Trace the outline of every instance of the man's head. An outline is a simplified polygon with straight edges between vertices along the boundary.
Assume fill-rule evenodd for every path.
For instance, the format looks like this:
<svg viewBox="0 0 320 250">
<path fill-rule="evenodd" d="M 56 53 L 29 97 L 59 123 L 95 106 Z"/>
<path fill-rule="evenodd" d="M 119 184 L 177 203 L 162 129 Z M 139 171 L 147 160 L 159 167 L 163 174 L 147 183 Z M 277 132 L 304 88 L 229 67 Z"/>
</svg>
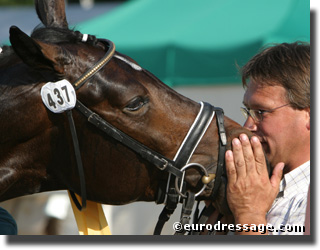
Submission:
<svg viewBox="0 0 320 250">
<path fill-rule="evenodd" d="M 249 115 L 244 126 L 248 128 L 258 136 L 263 146 L 269 160 L 272 166 L 281 161 L 286 163 L 285 172 L 289 172 L 310 158 L 310 45 L 305 43 L 297 42 L 290 44 L 286 43 L 272 46 L 265 49 L 251 59 L 242 69 L 242 76 L 243 84 L 246 90 L 243 102 L 247 109 Z"/>
<path fill-rule="evenodd" d="M 292 107 L 299 109 L 310 108 L 310 46 L 308 43 L 296 42 L 290 44 L 286 43 L 280 44 L 266 48 L 252 58 L 242 69 L 242 78 L 243 86 L 246 88 L 248 84 L 248 79 L 264 86 L 283 86 L 286 90 L 286 100 L 290 103 Z"/>
</svg>

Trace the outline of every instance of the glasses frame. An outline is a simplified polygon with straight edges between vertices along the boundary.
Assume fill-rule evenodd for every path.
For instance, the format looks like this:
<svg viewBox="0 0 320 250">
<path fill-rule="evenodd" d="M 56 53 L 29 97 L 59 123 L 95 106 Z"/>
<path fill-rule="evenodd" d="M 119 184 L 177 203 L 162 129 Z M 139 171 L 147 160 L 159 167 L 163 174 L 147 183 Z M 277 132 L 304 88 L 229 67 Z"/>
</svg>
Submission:
<svg viewBox="0 0 320 250">
<path fill-rule="evenodd" d="M 288 103 L 272 109 L 268 110 L 256 109 L 252 109 L 244 107 L 241 107 L 240 109 L 246 120 L 247 120 L 249 116 L 256 122 L 261 122 L 263 119 L 263 114 L 266 113 L 271 113 L 278 109 L 282 108 L 283 107 L 291 105 Z"/>
</svg>

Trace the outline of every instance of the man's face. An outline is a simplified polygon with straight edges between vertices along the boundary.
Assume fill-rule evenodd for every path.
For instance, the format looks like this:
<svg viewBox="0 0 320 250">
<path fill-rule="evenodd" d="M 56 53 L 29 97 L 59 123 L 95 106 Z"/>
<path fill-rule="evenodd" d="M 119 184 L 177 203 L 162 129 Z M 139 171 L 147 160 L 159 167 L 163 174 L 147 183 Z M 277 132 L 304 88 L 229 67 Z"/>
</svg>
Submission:
<svg viewBox="0 0 320 250">
<path fill-rule="evenodd" d="M 284 162 L 286 166 L 285 172 L 289 172 L 299 164 L 298 166 L 304 162 L 302 154 L 308 154 L 305 148 L 310 148 L 310 111 L 293 109 L 290 105 L 288 105 L 270 112 L 264 113 L 262 121 L 254 121 L 250 115 L 243 126 L 254 133 L 259 139 L 264 149 L 271 166 L 275 166 L 278 162 Z M 243 102 L 246 107 L 251 109 L 266 110 L 270 110 L 284 105 L 288 103 L 285 93 L 287 91 L 281 86 L 263 86 L 251 81 L 249 83 L 244 96 Z"/>
</svg>

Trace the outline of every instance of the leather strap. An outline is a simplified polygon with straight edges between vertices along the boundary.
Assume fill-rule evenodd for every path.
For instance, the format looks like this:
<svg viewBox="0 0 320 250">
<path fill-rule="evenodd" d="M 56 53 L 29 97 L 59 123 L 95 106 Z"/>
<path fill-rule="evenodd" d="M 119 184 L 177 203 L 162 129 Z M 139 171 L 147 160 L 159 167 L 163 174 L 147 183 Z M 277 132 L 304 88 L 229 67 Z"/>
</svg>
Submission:
<svg viewBox="0 0 320 250">
<path fill-rule="evenodd" d="M 198 218 L 195 214 L 194 219 L 194 224 L 198 224 L 202 225 L 205 224 L 211 215 L 216 209 L 212 204 L 211 202 L 210 205 L 207 207 L 205 206 L 202 211 L 199 217 Z M 194 231 L 189 234 L 193 235 L 200 235 L 201 232 L 199 231 Z"/>
<path fill-rule="evenodd" d="M 76 107 L 83 115 L 87 117 L 89 122 L 94 125 L 109 136 L 120 142 L 125 145 L 145 159 L 151 163 L 152 163 L 161 170 L 164 170 L 180 178 L 182 177 L 182 173 L 179 169 L 174 166 L 175 163 L 171 160 L 145 146 L 139 142 L 114 127 L 110 124 L 104 120 L 97 114 L 93 112 L 85 106 L 79 101 L 77 99 Z"/>
<path fill-rule="evenodd" d="M 78 139 L 77 136 L 71 109 L 66 112 L 67 114 L 68 120 L 71 133 L 72 137 L 74 151 L 78 170 L 80 182 L 80 190 L 82 203 L 80 204 L 73 191 L 69 190 L 71 196 L 77 208 L 81 211 L 85 210 L 86 206 L 86 198 L 87 200 L 86 193 L 86 188 L 85 177 L 82 163 L 81 156 Z"/>
<path fill-rule="evenodd" d="M 176 166 L 180 169 L 188 163 L 194 151 L 201 140 L 203 136 L 211 122 L 214 116 L 214 107 L 208 103 L 204 102 L 202 105 L 200 112 L 195 121 L 190 129 L 181 146 L 178 151 L 174 161 L 175 161 Z"/>
<path fill-rule="evenodd" d="M 160 214 L 154 231 L 154 235 L 160 235 L 164 225 L 170 218 L 170 217 L 174 212 L 177 206 L 179 197 L 176 191 L 175 192 L 175 188 L 170 188 L 168 198 L 166 204 L 166 205 Z"/>
<path fill-rule="evenodd" d="M 93 76 L 104 66 L 110 61 L 114 54 L 115 50 L 115 46 L 113 42 L 106 39 L 99 39 L 99 42 L 103 43 L 105 47 L 108 47 L 108 49 L 104 57 L 99 60 L 94 66 L 95 67 L 91 68 L 85 72 L 82 76 L 73 83 L 74 88 L 77 90 L 80 88 Z"/>
<path fill-rule="evenodd" d="M 187 232 L 184 229 L 184 225 L 188 224 L 191 218 L 192 210 L 194 205 L 195 199 L 195 193 L 187 191 L 187 198 L 185 199 L 184 200 L 181 213 L 180 222 L 182 226 L 182 230 L 179 232 L 174 233 L 177 235 L 183 235 Z"/>
<path fill-rule="evenodd" d="M 215 221 L 214 225 L 215 225 L 222 219 L 223 215 L 224 214 L 219 213 L 219 214 L 216 221 Z M 209 232 L 208 231 L 208 235 L 214 235 L 217 233 L 215 232 L 217 231 L 213 230 Z"/>
<path fill-rule="evenodd" d="M 223 110 L 219 108 L 215 108 L 216 112 L 216 116 L 220 141 L 218 157 L 218 160 L 216 174 L 213 191 L 212 190 L 211 200 L 215 200 L 222 182 L 221 177 L 224 172 L 225 156 L 227 140 L 226 139 L 226 133 L 224 127 L 224 119 Z"/>
</svg>

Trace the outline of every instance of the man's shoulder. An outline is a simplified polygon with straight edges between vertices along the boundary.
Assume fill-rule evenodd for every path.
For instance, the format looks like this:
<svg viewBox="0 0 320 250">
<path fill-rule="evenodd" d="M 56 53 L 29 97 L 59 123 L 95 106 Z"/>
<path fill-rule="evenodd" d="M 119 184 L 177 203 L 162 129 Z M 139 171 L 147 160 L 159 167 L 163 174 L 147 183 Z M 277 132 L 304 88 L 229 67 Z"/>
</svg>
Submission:
<svg viewBox="0 0 320 250">
<path fill-rule="evenodd" d="M 285 192 L 302 193 L 307 193 L 310 183 L 310 161 L 308 161 L 288 173 L 284 176 L 285 186 L 284 190 Z"/>
</svg>

